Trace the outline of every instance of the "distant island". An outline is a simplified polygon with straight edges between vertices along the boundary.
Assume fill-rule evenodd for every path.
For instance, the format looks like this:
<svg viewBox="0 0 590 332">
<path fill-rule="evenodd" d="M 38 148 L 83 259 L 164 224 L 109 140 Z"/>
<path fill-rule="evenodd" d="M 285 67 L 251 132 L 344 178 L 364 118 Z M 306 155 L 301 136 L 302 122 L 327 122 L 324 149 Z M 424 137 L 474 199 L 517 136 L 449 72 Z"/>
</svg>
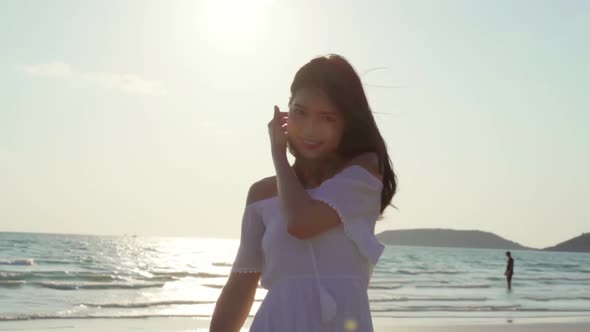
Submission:
<svg viewBox="0 0 590 332">
<path fill-rule="evenodd" d="M 431 229 L 410 229 L 406 230 L 395 230 L 387 231 L 377 234 L 377 238 L 385 244 L 392 245 L 417 246 L 449 247 L 466 248 L 483 248 L 513 250 L 535 250 L 535 249 L 523 246 L 515 242 L 507 240 L 493 233 L 474 230 Z"/>
<path fill-rule="evenodd" d="M 586 233 L 548 248 L 540 249 L 527 247 L 520 244 L 503 238 L 493 233 L 475 230 L 432 229 L 409 229 L 405 230 L 395 230 L 385 231 L 377 234 L 377 238 L 383 243 L 389 245 L 437 247 L 472 248 L 514 250 L 534 250 L 553 251 L 576 252 L 590 252 L 590 233 Z"/>
<path fill-rule="evenodd" d="M 554 246 L 543 249 L 543 250 L 548 251 L 556 251 L 579 252 L 590 252 L 590 233 L 583 233 L 582 235 L 560 243 Z"/>
</svg>

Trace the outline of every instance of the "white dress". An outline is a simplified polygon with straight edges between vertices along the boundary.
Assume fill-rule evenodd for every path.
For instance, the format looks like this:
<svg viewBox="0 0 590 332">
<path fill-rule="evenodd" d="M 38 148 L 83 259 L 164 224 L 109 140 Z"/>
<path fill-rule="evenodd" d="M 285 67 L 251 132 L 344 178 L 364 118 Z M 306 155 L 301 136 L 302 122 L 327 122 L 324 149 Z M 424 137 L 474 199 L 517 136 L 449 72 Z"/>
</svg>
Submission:
<svg viewBox="0 0 590 332">
<path fill-rule="evenodd" d="M 339 214 L 342 224 L 307 240 L 300 240 L 288 234 L 286 222 L 280 210 L 277 196 L 248 204 L 244 211 L 240 246 L 231 270 L 238 273 L 262 272 L 261 286 L 268 291 L 251 324 L 249 332 L 288 332 L 373 331 L 367 291 L 374 266 L 385 248 L 374 235 L 375 224 L 380 211 L 382 184 L 380 180 L 361 166 L 353 165 L 346 168 L 324 182 L 318 187 L 306 190 L 313 199 L 325 202 Z"/>
</svg>

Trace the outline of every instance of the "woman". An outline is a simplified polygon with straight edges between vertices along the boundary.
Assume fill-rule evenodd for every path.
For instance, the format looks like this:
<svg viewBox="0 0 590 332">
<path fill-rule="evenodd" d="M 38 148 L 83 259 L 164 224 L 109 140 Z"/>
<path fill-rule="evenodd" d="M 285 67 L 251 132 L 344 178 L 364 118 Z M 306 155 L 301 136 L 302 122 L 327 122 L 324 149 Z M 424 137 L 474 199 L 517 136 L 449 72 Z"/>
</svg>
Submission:
<svg viewBox="0 0 590 332">
<path fill-rule="evenodd" d="M 250 311 L 259 280 L 268 292 L 254 318 L 249 331 L 256 332 L 373 331 L 367 291 L 372 272 L 385 247 L 374 236 L 375 222 L 390 204 L 396 190 L 396 179 L 386 147 L 369 107 L 360 79 L 350 64 L 342 56 L 330 55 L 314 59 L 298 70 L 292 83 L 288 112 L 282 112 L 275 106 L 274 115 L 268 126 L 272 154 L 276 175 L 256 182 L 250 188 L 243 217 L 240 246 L 229 277 L 214 310 L 210 331 L 217 332 L 239 331 Z M 291 166 L 287 158 L 287 149 L 296 159 Z"/>
</svg>

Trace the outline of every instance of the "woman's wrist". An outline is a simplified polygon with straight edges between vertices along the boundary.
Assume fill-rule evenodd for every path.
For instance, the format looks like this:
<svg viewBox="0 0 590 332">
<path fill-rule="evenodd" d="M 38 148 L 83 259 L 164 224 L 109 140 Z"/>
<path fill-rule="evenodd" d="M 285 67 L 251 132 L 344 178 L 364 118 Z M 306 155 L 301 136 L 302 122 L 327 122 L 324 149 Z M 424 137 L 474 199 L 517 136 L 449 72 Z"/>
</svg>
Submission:
<svg viewBox="0 0 590 332">
<path fill-rule="evenodd" d="M 287 153 L 285 148 L 277 148 L 273 147 L 272 150 L 272 156 L 273 160 L 276 164 L 277 161 L 287 161 Z"/>
</svg>

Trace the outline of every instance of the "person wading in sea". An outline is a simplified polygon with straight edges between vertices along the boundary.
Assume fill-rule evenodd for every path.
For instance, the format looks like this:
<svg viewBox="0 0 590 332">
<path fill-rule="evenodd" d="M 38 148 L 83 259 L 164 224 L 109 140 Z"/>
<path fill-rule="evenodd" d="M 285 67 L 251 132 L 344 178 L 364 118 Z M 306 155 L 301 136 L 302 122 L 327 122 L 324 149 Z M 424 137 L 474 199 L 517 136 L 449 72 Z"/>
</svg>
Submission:
<svg viewBox="0 0 590 332">
<path fill-rule="evenodd" d="M 506 278 L 507 282 L 507 288 L 510 292 L 511 290 L 511 284 L 512 278 L 514 271 L 514 260 L 511 255 L 510 251 L 506 251 L 506 256 L 508 257 L 506 270 L 505 273 Z"/>
</svg>

